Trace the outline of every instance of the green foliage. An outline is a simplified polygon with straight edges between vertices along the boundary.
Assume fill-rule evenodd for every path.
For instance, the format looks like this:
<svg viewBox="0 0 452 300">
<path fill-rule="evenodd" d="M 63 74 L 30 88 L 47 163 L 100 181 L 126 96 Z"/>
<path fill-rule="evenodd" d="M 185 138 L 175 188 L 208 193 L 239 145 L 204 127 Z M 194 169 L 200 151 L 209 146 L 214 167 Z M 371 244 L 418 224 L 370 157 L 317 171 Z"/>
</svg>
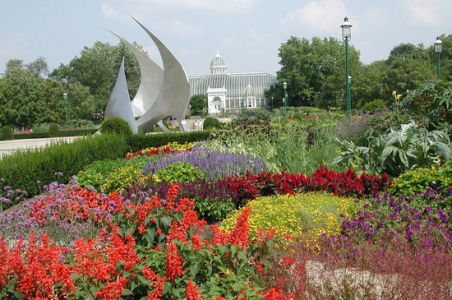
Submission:
<svg viewBox="0 0 452 300">
<path fill-rule="evenodd" d="M 31 127 L 32 124 L 49 122 L 60 123 L 63 118 L 63 86 L 57 81 L 50 79 L 45 79 L 37 76 L 30 71 L 26 69 L 15 66 L 5 71 L 5 75 L 0 81 L 0 116 L 0 123 L 5 124 L 10 124 L 15 127 Z"/>
<path fill-rule="evenodd" d="M 214 150 L 230 152 L 236 154 L 250 155 L 254 158 L 259 158 L 265 162 L 271 171 L 283 171 L 295 173 L 310 173 L 316 170 L 320 164 L 329 164 L 337 154 L 337 147 L 334 142 L 335 128 L 335 124 L 326 121 L 320 126 L 315 127 L 316 121 L 310 126 L 295 120 L 280 119 L 282 120 L 271 122 L 270 127 L 262 130 L 257 126 L 250 130 L 240 130 L 239 127 L 230 127 L 225 130 L 216 132 L 206 146 Z"/>
<path fill-rule="evenodd" d="M 60 131 L 59 125 L 55 123 L 51 123 L 49 127 L 48 134 L 49 137 L 57 137 L 59 134 L 59 129 Z"/>
<path fill-rule="evenodd" d="M 85 47 L 81 52 L 79 56 L 72 59 L 68 65 L 62 65 L 51 73 L 50 77 L 61 82 L 68 81 L 68 96 L 71 118 L 86 118 L 96 122 L 98 121 L 97 113 L 104 111 L 112 88 L 114 84 L 123 57 L 125 57 L 125 69 L 130 95 L 136 94 L 140 81 L 140 72 L 138 63 L 132 53 L 121 43 L 114 45 L 97 41 L 90 47 Z"/>
<path fill-rule="evenodd" d="M 177 162 L 170 165 L 165 168 L 158 170 L 155 174 L 158 180 L 171 183 L 176 182 L 182 182 L 193 181 L 197 179 L 201 179 L 205 177 L 204 172 L 200 169 L 187 162 Z"/>
<path fill-rule="evenodd" d="M 322 39 L 315 37 L 310 41 L 304 38 L 292 37 L 280 46 L 279 51 L 280 63 L 282 67 L 277 73 L 277 84 L 271 88 L 267 94 L 268 98 L 274 97 L 275 106 L 281 106 L 284 95 L 283 82 L 287 82 L 288 106 L 313 106 L 325 108 L 332 107 L 343 107 L 343 87 L 345 75 L 345 50 L 341 42 L 333 38 L 326 38 Z M 360 65 L 359 60 L 359 53 L 352 45 L 349 49 L 349 53 L 351 73 L 355 74 Z"/>
<path fill-rule="evenodd" d="M 170 143 L 176 142 L 180 144 L 183 144 L 191 142 L 203 141 L 209 139 L 212 133 L 208 132 L 190 132 L 186 133 L 172 132 L 167 132 L 163 133 L 151 134 L 148 135 L 138 134 L 127 137 L 127 142 L 129 147 L 129 151 L 136 151 L 150 147 L 158 147 L 163 146 Z"/>
<path fill-rule="evenodd" d="M 203 95 L 195 95 L 191 97 L 189 105 L 190 105 L 190 111 L 192 115 L 197 115 L 201 116 L 206 114 L 207 112 L 207 100 L 205 96 Z"/>
<path fill-rule="evenodd" d="M 204 121 L 203 126 L 203 130 L 209 130 L 221 128 L 221 124 L 219 120 L 217 118 L 211 117 L 207 117 Z"/>
<path fill-rule="evenodd" d="M 450 123 L 452 122 L 452 82 L 436 81 L 428 81 L 421 85 L 416 89 L 408 92 L 401 102 L 401 106 L 410 114 L 412 118 L 419 122 L 422 122 L 428 129 L 438 129 L 446 127 L 450 133 L 452 130 Z"/>
<path fill-rule="evenodd" d="M 100 130 L 102 134 L 118 134 L 126 136 L 128 136 L 132 135 L 132 131 L 129 124 L 126 121 L 119 117 L 113 117 L 108 119 L 107 119 L 102 122 Z"/>
<path fill-rule="evenodd" d="M 2 139 L 6 140 L 10 140 L 14 139 L 14 130 L 11 126 L 5 125 L 2 128 Z"/>
<path fill-rule="evenodd" d="M 243 123 L 241 122 L 249 123 L 247 122 L 262 121 L 269 121 L 270 119 L 270 112 L 265 109 L 260 108 L 262 109 L 247 109 L 241 110 L 240 114 L 235 117 L 234 122 Z"/>
<path fill-rule="evenodd" d="M 356 146 L 353 142 L 345 140 L 338 142 L 341 148 L 341 152 L 338 157 L 334 160 L 334 164 L 342 164 L 346 166 L 350 166 L 355 169 L 364 169 L 371 172 L 379 173 L 383 171 L 395 176 L 407 170 L 419 167 L 427 167 L 436 163 L 440 160 L 447 161 L 451 155 L 452 151 L 451 143 L 447 134 L 441 131 L 430 131 L 412 122 L 408 124 L 402 124 L 399 129 L 393 129 L 388 133 L 369 138 L 369 143 L 368 147 L 360 146 Z"/>
<path fill-rule="evenodd" d="M 213 201 L 207 198 L 197 199 L 195 203 L 195 209 L 198 213 L 199 217 L 205 220 L 210 224 L 214 224 L 223 220 L 228 216 L 232 214 L 236 209 L 234 202 L 230 201 Z"/>
<path fill-rule="evenodd" d="M 385 101 L 381 99 L 376 99 L 374 100 L 373 100 L 364 104 L 363 109 L 363 110 L 371 112 L 378 110 L 380 110 L 386 107 Z"/>
<path fill-rule="evenodd" d="M 398 177 L 394 179 L 393 184 L 389 190 L 392 193 L 398 195 L 420 193 L 424 192 L 428 187 L 437 188 L 442 194 L 448 188 L 452 187 L 452 160 L 449 160 L 441 166 L 434 166 L 430 168 L 418 168 L 414 170 L 410 170 L 402 174 Z"/>
<path fill-rule="evenodd" d="M 0 174 L 5 180 L 5 184 L 14 188 L 19 188 L 27 191 L 30 197 L 42 192 L 42 186 L 55 180 L 55 173 L 59 172 L 63 173 L 61 180 L 65 181 L 69 180 L 72 175 L 76 174 L 85 166 L 95 161 L 105 159 L 113 159 L 124 156 L 127 149 L 127 145 L 124 137 L 112 135 L 102 135 L 104 136 L 88 137 L 82 138 L 71 143 L 60 143 L 51 145 L 41 149 L 19 152 L 5 157 L 0 160 Z"/>
<path fill-rule="evenodd" d="M 296 238 L 301 237 L 309 246 L 316 246 L 319 238 L 322 233 L 330 234 L 339 233 L 341 229 L 342 219 L 340 213 L 350 218 L 359 208 L 355 201 L 351 198 L 336 197 L 331 194 L 323 193 L 303 193 L 292 195 L 276 195 L 257 198 L 249 202 L 245 207 L 231 215 L 220 225 L 223 230 L 230 230 L 237 218 L 245 208 L 251 207 L 251 212 L 249 220 L 250 228 L 250 235 L 255 236 L 259 228 L 266 230 L 276 230 L 276 241 L 280 243 L 287 243 L 287 236 L 291 236 Z"/>
<path fill-rule="evenodd" d="M 83 170 L 78 173 L 76 177 L 77 181 L 80 186 L 91 187 L 98 191 L 102 190 L 107 193 L 114 191 L 121 188 L 125 188 L 129 186 L 139 178 L 142 173 L 147 161 L 156 158 L 151 158 L 144 156 L 138 157 L 128 160 L 122 159 L 96 161 L 83 168 Z"/>
</svg>

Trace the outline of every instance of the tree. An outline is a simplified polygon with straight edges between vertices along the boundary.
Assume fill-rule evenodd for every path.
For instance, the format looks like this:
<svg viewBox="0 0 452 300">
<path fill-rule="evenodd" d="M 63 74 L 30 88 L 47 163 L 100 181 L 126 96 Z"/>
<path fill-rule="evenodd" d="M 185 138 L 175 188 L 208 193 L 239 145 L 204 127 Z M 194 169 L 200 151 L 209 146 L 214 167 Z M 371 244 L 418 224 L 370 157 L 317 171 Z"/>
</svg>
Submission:
<svg viewBox="0 0 452 300">
<path fill-rule="evenodd" d="M 384 76 L 383 81 L 385 93 L 389 96 L 394 90 L 398 93 L 404 94 L 410 90 L 413 90 L 426 81 L 434 79 L 434 71 L 428 58 L 428 55 L 422 44 L 417 46 L 410 44 L 402 44 L 393 48 L 386 62 L 389 68 Z"/>
<path fill-rule="evenodd" d="M 267 95 L 275 97 L 278 101 L 282 98 L 284 91 L 282 88 L 283 81 L 287 82 L 287 91 L 289 98 L 288 105 L 297 106 L 302 105 L 324 107 L 340 107 L 343 103 L 343 99 L 345 80 L 345 50 L 342 43 L 333 38 L 326 38 L 322 39 L 315 37 L 310 41 L 306 39 L 301 39 L 297 37 L 291 37 L 286 43 L 282 44 L 279 50 L 280 63 L 282 67 L 277 73 L 277 77 L 278 81 L 274 88 L 270 89 Z M 349 59 L 352 77 L 360 67 L 359 58 L 359 52 L 353 47 L 349 47 Z"/>
<path fill-rule="evenodd" d="M 27 69 L 36 76 L 39 77 L 46 77 L 48 73 L 48 66 L 46 61 L 45 58 L 41 57 L 40 57 L 33 62 L 27 65 Z"/>
<path fill-rule="evenodd" d="M 140 72 L 138 63 L 132 53 L 121 43 L 115 46 L 97 41 L 91 48 L 85 47 L 81 52 L 80 57 L 76 57 L 67 65 L 61 65 L 49 75 L 51 77 L 63 83 L 73 84 L 78 83 L 87 88 L 88 88 L 90 96 L 83 100 L 79 99 L 76 101 L 81 101 L 90 107 L 90 111 L 94 106 L 94 111 L 99 112 L 105 110 L 110 93 L 116 80 L 122 57 L 125 57 L 125 69 L 129 90 L 129 94 L 133 97 L 137 92 L 140 81 Z M 85 101 L 93 101 L 90 105 Z"/>
<path fill-rule="evenodd" d="M 442 42 L 442 51 L 440 55 L 440 79 L 448 82 L 452 82 L 452 34 L 446 35 L 448 36 L 444 35 L 438 36 Z M 434 50 L 434 46 L 433 45 L 426 49 L 432 70 L 436 70 L 437 59 L 436 54 Z"/>
<path fill-rule="evenodd" d="M 352 96 L 353 107 L 359 108 L 363 106 L 367 103 L 374 100 L 378 99 L 382 99 L 388 102 L 391 96 L 391 93 L 387 93 L 387 90 L 383 83 L 384 78 L 389 69 L 389 67 L 384 60 L 376 61 L 368 65 L 365 65 L 360 68 L 358 73 L 353 81 Z"/>
<path fill-rule="evenodd" d="M 190 111 L 192 115 L 205 115 L 207 112 L 207 100 L 205 96 L 203 95 L 195 95 L 193 96 L 192 96 L 189 103 L 190 107 Z"/>
<path fill-rule="evenodd" d="M 0 88 L 0 123 L 5 124 L 9 124 L 16 127 L 31 127 L 34 123 L 51 122 L 60 122 L 63 118 L 63 102 L 62 97 L 63 91 L 63 87 L 58 81 L 44 79 L 36 76 L 30 71 L 23 68 L 19 68 L 17 64 L 8 64 L 9 67 L 4 77 L 1 81 Z"/>
</svg>

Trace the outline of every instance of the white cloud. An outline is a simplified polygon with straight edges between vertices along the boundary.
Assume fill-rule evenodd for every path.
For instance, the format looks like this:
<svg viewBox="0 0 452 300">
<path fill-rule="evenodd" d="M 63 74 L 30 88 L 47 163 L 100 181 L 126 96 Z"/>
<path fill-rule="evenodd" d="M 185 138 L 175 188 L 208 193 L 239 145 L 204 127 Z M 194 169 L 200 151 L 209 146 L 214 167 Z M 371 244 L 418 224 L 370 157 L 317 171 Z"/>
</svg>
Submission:
<svg viewBox="0 0 452 300">
<path fill-rule="evenodd" d="M 248 11 L 253 8 L 257 0 L 150 0 L 146 2 L 172 7 L 183 8 L 183 7 L 194 10 L 201 10 L 213 12 L 218 13 L 230 13 L 239 14 Z"/>
<path fill-rule="evenodd" d="M 426 0 L 405 0 L 405 4 L 407 7 L 410 16 L 415 22 L 419 22 L 428 25 L 435 25 L 439 23 L 440 19 L 440 1 L 436 0 L 424 1 Z"/>
<path fill-rule="evenodd" d="M 346 14 L 346 7 L 342 0 L 313 0 L 301 6 L 294 11 L 288 14 L 282 19 L 282 23 L 286 25 L 303 25 L 315 30 L 316 32 L 329 33 L 333 33 L 337 32 L 339 24 L 340 24 Z"/>
<path fill-rule="evenodd" d="M 181 20 L 173 20 L 169 22 L 169 30 L 180 36 L 189 37 L 198 37 L 202 35 L 203 34 L 203 30 L 199 27 L 195 25 L 180 21 Z"/>
<path fill-rule="evenodd" d="M 101 14 L 106 17 L 108 18 L 115 19 L 122 21 L 130 20 L 130 18 L 126 13 L 122 12 L 111 5 L 107 3 L 102 3 L 101 6 Z"/>
</svg>

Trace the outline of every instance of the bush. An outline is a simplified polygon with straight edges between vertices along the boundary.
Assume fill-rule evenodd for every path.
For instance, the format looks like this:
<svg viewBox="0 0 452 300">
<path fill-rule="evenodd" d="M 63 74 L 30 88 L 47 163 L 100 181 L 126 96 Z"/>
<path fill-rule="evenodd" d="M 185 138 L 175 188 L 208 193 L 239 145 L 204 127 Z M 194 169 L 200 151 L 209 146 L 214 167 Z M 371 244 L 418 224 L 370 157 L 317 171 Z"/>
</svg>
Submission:
<svg viewBox="0 0 452 300">
<path fill-rule="evenodd" d="M 108 119 L 107 119 L 102 122 L 100 130 L 102 134 L 111 133 L 119 134 L 123 135 L 128 136 L 132 135 L 132 131 L 129 124 L 124 120 L 121 118 L 117 117 L 113 117 Z"/>
<path fill-rule="evenodd" d="M 26 190 L 30 197 L 42 192 L 42 186 L 55 180 L 55 173 L 62 173 L 61 180 L 66 181 L 88 164 L 98 160 L 119 158 L 125 155 L 127 147 L 124 137 L 118 136 L 106 135 L 104 136 L 88 137 L 80 139 L 71 143 L 63 143 L 54 144 L 38 150 L 33 150 L 18 152 L 12 155 L 4 157 L 0 162 L 0 174 L 4 178 L 5 184 L 16 189 Z"/>
<path fill-rule="evenodd" d="M 228 231 L 233 225 L 244 209 L 251 208 L 251 213 L 249 219 L 251 236 L 256 236 L 259 228 L 266 230 L 276 230 L 275 237 L 276 241 L 282 243 L 290 237 L 300 237 L 310 246 L 317 246 L 321 233 L 334 234 L 340 233 L 342 221 L 340 214 L 350 217 L 358 210 L 358 207 L 352 198 L 346 198 L 338 197 L 325 193 L 302 193 L 293 195 L 277 195 L 257 198 L 249 202 L 246 206 L 229 217 L 222 224 L 220 229 Z"/>
<path fill-rule="evenodd" d="M 55 137 L 59 136 L 59 125 L 55 123 L 51 123 L 49 127 L 48 134 L 49 137 Z"/>
<path fill-rule="evenodd" d="M 421 193 L 429 187 L 434 188 L 443 193 L 448 188 L 452 186 L 452 160 L 448 160 L 446 163 L 439 167 L 435 166 L 430 168 L 420 168 L 408 171 L 402 174 L 398 177 L 394 179 L 393 184 L 389 190 L 390 192 L 398 195 L 407 194 Z"/>
<path fill-rule="evenodd" d="M 212 133 L 206 132 L 191 132 L 187 133 L 169 132 L 155 134 L 145 135 L 138 134 L 127 137 L 127 142 L 129 147 L 129 151 L 136 151 L 150 147 L 159 147 L 170 143 L 175 142 L 182 144 L 190 142 L 203 141 L 209 139 Z"/>
<path fill-rule="evenodd" d="M 375 100 L 368 102 L 363 106 L 363 110 L 371 112 L 378 110 L 384 109 L 386 106 L 385 101 L 382 99 L 375 99 Z"/>
<path fill-rule="evenodd" d="M 213 117 L 207 117 L 204 121 L 203 126 L 203 130 L 209 130 L 221 128 L 221 124 L 219 120 Z"/>
<path fill-rule="evenodd" d="M 417 125 L 412 121 L 407 124 L 402 124 L 399 128 L 391 129 L 389 133 L 370 138 L 368 147 L 357 146 L 351 141 L 338 141 L 341 147 L 341 152 L 332 163 L 336 164 L 340 163 L 355 169 L 362 169 L 376 173 L 386 172 L 394 176 L 397 176 L 405 171 L 418 167 L 428 167 L 435 164 L 440 159 L 446 162 L 452 154 L 452 146 L 447 133 L 437 130 L 429 131 L 425 128 Z"/>
<path fill-rule="evenodd" d="M 5 140 L 10 140 L 14 139 L 14 129 L 10 126 L 6 125 L 2 127 L 2 138 Z"/>
<path fill-rule="evenodd" d="M 126 188 L 134 183 L 140 176 L 143 172 L 143 169 L 147 161 L 151 159 L 147 157 L 137 157 L 129 160 L 121 159 L 96 161 L 85 167 L 83 171 L 80 171 L 77 175 L 77 182 L 80 186 L 91 187 L 98 191 L 102 190 L 107 193 L 111 192 L 118 189 Z"/>
<path fill-rule="evenodd" d="M 205 175 L 202 170 L 198 168 L 187 162 L 177 162 L 172 164 L 171 164 L 164 168 L 158 170 L 155 174 L 158 179 L 158 181 L 162 181 L 171 183 L 176 182 L 182 182 L 193 181 L 197 179 L 201 179 L 205 177 Z"/>
</svg>

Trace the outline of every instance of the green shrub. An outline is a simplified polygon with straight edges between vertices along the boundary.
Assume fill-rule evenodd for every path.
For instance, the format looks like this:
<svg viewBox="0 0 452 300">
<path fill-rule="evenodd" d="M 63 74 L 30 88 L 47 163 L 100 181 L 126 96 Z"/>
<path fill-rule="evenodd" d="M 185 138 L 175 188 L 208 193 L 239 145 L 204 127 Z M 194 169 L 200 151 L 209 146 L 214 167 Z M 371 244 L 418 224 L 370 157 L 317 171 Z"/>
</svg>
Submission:
<svg viewBox="0 0 452 300">
<path fill-rule="evenodd" d="M 60 180 L 68 181 L 72 175 L 76 174 L 87 165 L 95 161 L 105 159 L 114 159 L 125 156 L 127 145 L 124 137 L 112 135 L 103 135 L 105 136 L 88 137 L 82 138 L 71 143 L 63 142 L 51 145 L 41 149 L 19 152 L 5 157 L 0 160 L 0 175 L 5 179 L 5 184 L 14 188 L 19 188 L 27 191 L 30 197 L 42 192 L 42 186 L 55 180 L 55 174 L 58 172 L 64 173 Z"/>
<path fill-rule="evenodd" d="M 221 128 L 221 124 L 219 120 L 213 117 L 207 117 L 204 121 L 203 126 L 203 130 L 208 130 Z"/>
<path fill-rule="evenodd" d="M 378 110 L 384 109 L 386 106 L 385 101 L 382 99 L 376 99 L 366 103 L 365 104 L 363 107 L 363 110 L 372 112 Z"/>
<path fill-rule="evenodd" d="M 341 147 L 341 152 L 336 158 L 333 163 L 342 165 L 356 169 L 363 169 L 370 172 L 377 173 L 386 172 L 391 175 L 396 176 L 408 170 L 418 167 L 428 167 L 434 165 L 439 158 L 446 162 L 452 154 L 452 147 L 447 133 L 438 130 L 430 131 L 423 127 L 419 126 L 413 121 L 409 123 L 400 125 L 400 127 L 391 129 L 388 133 L 369 138 L 368 147 L 358 146 L 348 140 L 338 141 Z"/>
<path fill-rule="evenodd" d="M 159 147 L 174 142 L 176 142 L 180 144 L 184 144 L 190 142 L 194 142 L 208 140 L 212 133 L 206 132 L 191 132 L 187 133 L 173 132 L 167 132 L 163 133 L 144 135 L 140 134 L 132 135 L 127 138 L 127 142 L 129 147 L 129 151 L 136 151 L 150 147 Z"/>
<path fill-rule="evenodd" d="M 389 190 L 392 193 L 398 195 L 406 194 L 423 193 L 428 187 L 436 188 L 441 192 L 445 192 L 446 189 L 452 187 L 452 160 L 450 160 L 439 167 L 435 166 L 430 168 L 420 168 L 408 171 L 395 178 L 392 185 Z"/>
<path fill-rule="evenodd" d="M 113 117 L 108 119 L 107 119 L 102 122 L 100 130 L 102 134 L 111 133 L 119 134 L 123 135 L 128 136 L 132 135 L 132 131 L 129 124 L 124 120 L 121 118 L 117 117 Z"/>
<path fill-rule="evenodd" d="M 10 126 L 6 125 L 2 127 L 2 138 L 5 140 L 10 140 L 14 139 L 14 129 Z"/>
<path fill-rule="evenodd" d="M 55 137 L 59 136 L 59 125 L 55 123 L 51 123 L 49 127 L 48 134 L 49 137 Z"/>
<path fill-rule="evenodd" d="M 200 178 L 206 177 L 202 170 L 198 168 L 187 162 L 177 162 L 172 164 L 165 168 L 158 170 L 155 175 L 157 176 L 158 180 L 166 182 L 182 182 L 193 181 Z"/>
<path fill-rule="evenodd" d="M 292 195 L 277 195 L 261 197 L 251 201 L 243 208 L 237 211 L 229 217 L 222 223 L 220 228 L 225 231 L 230 230 L 244 209 L 250 207 L 251 211 L 249 219 L 250 233 L 254 238 L 260 227 L 265 231 L 272 230 L 276 230 L 275 238 L 277 243 L 285 243 L 288 236 L 300 238 L 309 246 L 317 246 L 318 240 L 322 233 L 331 234 L 336 234 L 340 233 L 342 222 L 341 214 L 349 217 L 355 214 L 359 207 L 355 201 L 351 198 L 337 197 L 331 194 L 315 192 L 311 193 L 304 193 Z"/>
<path fill-rule="evenodd" d="M 107 193 L 118 189 L 127 187 L 137 180 L 139 176 L 143 171 L 147 161 L 157 158 L 151 157 L 141 156 L 143 157 L 136 157 L 129 160 L 121 159 L 96 161 L 88 165 L 81 171 L 77 175 L 77 182 L 80 186 L 91 187 L 98 191 L 102 190 Z"/>
<path fill-rule="evenodd" d="M 437 129 L 441 129 L 446 125 L 450 130 L 450 125 L 452 118 L 452 112 L 450 108 L 452 104 L 452 82 L 436 80 L 434 81 L 428 81 L 407 93 L 400 103 L 401 107 L 415 120 L 423 124 L 430 130 Z"/>
<path fill-rule="evenodd" d="M 196 199 L 195 205 L 195 209 L 198 213 L 199 217 L 205 220 L 210 224 L 214 224 L 223 220 L 230 215 L 236 210 L 234 202 L 230 201 L 213 201 L 207 198 L 201 199 Z"/>
</svg>

